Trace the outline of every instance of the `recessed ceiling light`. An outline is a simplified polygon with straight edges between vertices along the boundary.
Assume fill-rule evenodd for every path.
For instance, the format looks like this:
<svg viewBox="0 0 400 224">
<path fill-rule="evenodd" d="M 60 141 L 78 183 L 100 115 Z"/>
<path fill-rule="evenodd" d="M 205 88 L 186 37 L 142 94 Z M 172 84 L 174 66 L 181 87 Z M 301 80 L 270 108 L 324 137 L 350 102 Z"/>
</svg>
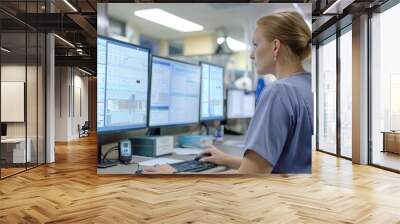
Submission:
<svg viewBox="0 0 400 224">
<path fill-rule="evenodd" d="M 192 22 L 165 11 L 157 8 L 152 8 L 154 9 L 148 9 L 135 11 L 134 14 L 137 16 L 155 23 L 174 29 L 181 32 L 189 32 L 200 31 L 204 29 L 203 26 L 200 25 Z"/>
<path fill-rule="evenodd" d="M 218 39 L 217 37 L 217 42 L 218 44 L 222 44 L 225 40 L 225 38 L 223 37 L 219 37 Z"/>
<path fill-rule="evenodd" d="M 12 51 L 6 48 L 2 47 L 1 46 L 1 51 L 3 51 L 7 53 L 10 53 Z"/>
<path fill-rule="evenodd" d="M 324 10 L 323 14 L 332 13 L 338 14 L 338 9 L 334 7 L 338 7 L 336 6 L 343 0 L 337 0 L 332 4 L 325 10 Z M 334 12 L 331 12 L 332 9 L 335 9 Z"/>
<path fill-rule="evenodd" d="M 90 76 L 92 75 L 92 74 L 78 67 L 78 71 L 79 70 L 84 73 Z"/>
<path fill-rule="evenodd" d="M 74 45 L 65 39 L 60 36 L 56 34 L 53 35 L 68 45 L 74 48 L 75 48 L 75 45 Z"/>
<path fill-rule="evenodd" d="M 64 1 L 73 11 L 78 12 L 78 10 L 69 2 L 67 1 L 69 0 L 64 0 Z"/>
</svg>

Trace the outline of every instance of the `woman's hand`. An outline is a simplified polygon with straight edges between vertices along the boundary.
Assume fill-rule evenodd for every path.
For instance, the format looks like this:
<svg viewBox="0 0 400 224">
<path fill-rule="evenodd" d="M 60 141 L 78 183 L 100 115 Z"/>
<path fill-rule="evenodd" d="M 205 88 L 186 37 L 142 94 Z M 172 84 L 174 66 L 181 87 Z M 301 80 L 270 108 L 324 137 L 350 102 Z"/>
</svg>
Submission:
<svg viewBox="0 0 400 224">
<path fill-rule="evenodd" d="M 203 157 L 199 160 L 202 162 L 210 162 L 219 165 L 228 165 L 227 163 L 228 161 L 231 156 L 223 152 L 216 147 L 212 145 L 209 145 L 202 153 Z"/>
<path fill-rule="evenodd" d="M 177 170 L 168 164 L 163 164 L 165 165 L 145 166 L 142 173 L 143 174 L 172 174 L 176 172 Z"/>
</svg>

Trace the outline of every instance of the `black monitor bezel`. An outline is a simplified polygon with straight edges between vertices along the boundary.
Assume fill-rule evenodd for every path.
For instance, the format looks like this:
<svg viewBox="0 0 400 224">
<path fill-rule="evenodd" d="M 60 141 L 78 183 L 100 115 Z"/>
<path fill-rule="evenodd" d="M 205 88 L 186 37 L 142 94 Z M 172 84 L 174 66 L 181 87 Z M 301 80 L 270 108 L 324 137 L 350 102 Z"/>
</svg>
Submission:
<svg viewBox="0 0 400 224">
<path fill-rule="evenodd" d="M 203 66 L 201 65 L 206 64 L 212 66 L 218 67 L 222 68 L 223 77 L 222 82 L 222 87 L 224 90 L 225 86 L 224 82 L 225 74 L 225 67 L 221 65 L 211 63 L 203 61 L 201 61 L 199 62 L 201 75 L 200 90 L 200 94 L 199 117 L 199 121 L 202 122 L 208 122 L 221 121 L 225 120 L 226 116 L 225 115 L 225 107 L 223 102 L 223 115 L 219 117 L 213 117 L 206 119 L 202 119 L 201 114 L 201 103 L 202 97 L 201 99 L 202 94 L 201 93 L 202 88 L 202 84 Z M 224 96 L 222 96 L 222 99 L 224 99 Z M 221 93 L 224 94 L 224 91 Z"/>
<path fill-rule="evenodd" d="M 101 35 L 97 35 L 96 40 L 96 42 L 98 37 L 99 38 L 105 39 L 109 41 L 113 41 L 121 44 L 128 45 L 145 50 L 148 54 L 148 73 L 147 77 L 148 81 L 147 92 L 147 104 L 146 106 L 147 110 L 149 109 L 149 100 L 150 76 L 151 70 L 150 72 L 151 66 L 151 53 L 150 49 L 139 45 L 126 42 L 109 37 Z M 127 126 L 129 127 L 125 126 L 122 128 L 118 128 L 118 127 L 110 129 L 106 129 L 102 128 L 103 130 L 99 130 L 98 126 L 97 128 L 97 132 L 101 134 L 108 133 L 113 133 L 123 131 L 130 131 L 147 129 L 148 127 L 148 123 L 149 111 L 147 111 L 146 112 L 146 124 L 135 127 L 131 126 L 133 125 Z M 97 42 L 96 44 L 97 47 Z M 96 113 L 97 115 L 97 110 Z M 97 123 L 97 118 L 96 121 Z"/>
<path fill-rule="evenodd" d="M 1 123 L 1 127 L 0 132 L 1 132 L 1 136 L 7 136 L 7 130 L 8 126 L 7 128 L 7 123 L 3 122 L 0 122 Z"/>
<path fill-rule="evenodd" d="M 201 68 L 199 64 L 191 63 L 167 57 L 160 56 L 158 55 L 153 54 L 151 55 L 150 72 L 150 80 L 149 85 L 150 83 L 149 95 L 149 99 L 148 110 L 149 114 L 148 119 L 148 128 L 151 129 L 159 128 L 174 127 L 188 126 L 197 125 L 200 123 L 199 117 L 200 115 L 198 117 L 197 122 L 184 123 L 178 124 L 173 124 L 155 125 L 150 125 L 150 116 L 151 112 L 150 108 L 151 106 L 151 94 L 152 72 L 153 58 L 159 58 L 185 64 L 191 65 L 199 67 L 200 75 L 199 95 L 199 101 L 198 103 L 200 108 L 201 87 Z"/>
</svg>

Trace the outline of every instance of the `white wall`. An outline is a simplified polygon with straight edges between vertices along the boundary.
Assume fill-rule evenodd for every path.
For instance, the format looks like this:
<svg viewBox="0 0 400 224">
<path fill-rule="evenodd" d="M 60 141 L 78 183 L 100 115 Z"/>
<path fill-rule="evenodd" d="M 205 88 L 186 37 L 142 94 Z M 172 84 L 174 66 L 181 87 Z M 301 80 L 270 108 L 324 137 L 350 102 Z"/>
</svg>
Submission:
<svg viewBox="0 0 400 224">
<path fill-rule="evenodd" d="M 75 68 L 67 67 L 56 67 L 56 80 L 55 87 L 56 85 L 55 98 L 55 122 L 56 128 L 55 137 L 55 141 L 68 141 L 79 138 L 78 128 L 78 124 L 83 125 L 88 119 L 88 78 L 83 76 L 81 72 Z M 80 114 L 80 109 L 82 110 Z"/>
<path fill-rule="evenodd" d="M 73 97 L 75 105 L 73 109 L 72 115 L 71 126 L 72 127 L 70 135 L 74 138 L 78 138 L 79 137 L 78 128 L 77 129 L 78 124 L 83 125 L 85 121 L 88 121 L 88 78 L 80 75 L 81 73 L 76 74 L 77 70 L 75 70 L 74 81 L 74 93 L 75 95 Z"/>
<path fill-rule="evenodd" d="M 68 141 L 68 115 L 69 117 L 68 110 L 68 102 L 69 98 L 68 93 L 69 80 L 68 71 L 69 71 L 67 67 L 56 67 L 55 70 L 55 141 Z"/>
</svg>

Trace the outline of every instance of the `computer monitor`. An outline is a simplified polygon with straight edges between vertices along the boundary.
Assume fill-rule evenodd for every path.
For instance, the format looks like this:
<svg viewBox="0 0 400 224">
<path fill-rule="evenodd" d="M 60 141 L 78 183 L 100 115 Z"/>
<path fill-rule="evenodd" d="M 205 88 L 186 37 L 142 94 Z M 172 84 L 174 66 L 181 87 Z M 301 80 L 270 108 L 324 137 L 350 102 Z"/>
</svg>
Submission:
<svg viewBox="0 0 400 224">
<path fill-rule="evenodd" d="M 2 137 L 6 137 L 7 135 L 7 124 L 5 123 L 1 123 L 1 135 Z"/>
<path fill-rule="evenodd" d="M 142 47 L 108 38 L 100 36 L 97 39 L 97 128 L 98 132 L 102 132 L 128 130 L 138 129 L 147 127 L 147 123 L 149 88 L 149 69 L 150 53 L 148 49 Z"/>
<path fill-rule="evenodd" d="M 157 56 L 152 56 L 151 89 L 149 127 L 157 127 L 175 125 L 185 125 L 197 123 L 199 122 L 200 89 L 200 66 L 198 65 L 183 62 Z"/>
<path fill-rule="evenodd" d="M 224 68 L 221 66 L 211 64 L 203 62 L 201 62 L 201 95 L 200 118 L 201 121 L 220 120 L 224 120 Z"/>
<path fill-rule="evenodd" d="M 248 91 L 236 89 L 228 89 L 227 94 L 227 118 L 229 119 L 233 119 L 250 118 L 254 115 L 255 109 L 255 95 L 254 91 Z"/>
</svg>

